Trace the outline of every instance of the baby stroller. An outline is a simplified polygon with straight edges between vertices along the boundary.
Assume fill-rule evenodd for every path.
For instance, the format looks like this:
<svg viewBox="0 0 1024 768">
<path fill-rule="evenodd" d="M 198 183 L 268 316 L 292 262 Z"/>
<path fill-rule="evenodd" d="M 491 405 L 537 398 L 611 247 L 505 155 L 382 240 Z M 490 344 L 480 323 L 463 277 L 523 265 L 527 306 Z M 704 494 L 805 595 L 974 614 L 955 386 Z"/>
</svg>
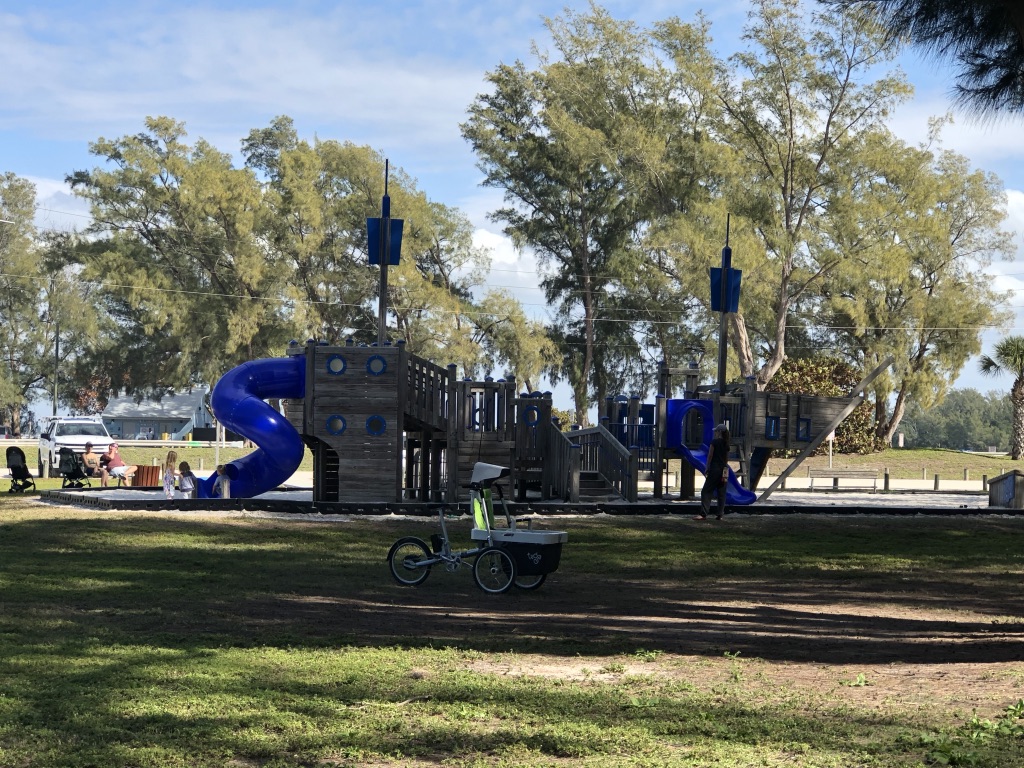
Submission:
<svg viewBox="0 0 1024 768">
<path fill-rule="evenodd" d="M 63 477 L 62 488 L 81 488 L 92 485 L 85 472 L 81 457 L 69 447 L 65 446 L 60 448 L 58 470 Z"/>
<path fill-rule="evenodd" d="M 36 487 L 28 468 L 24 451 L 19 446 L 9 446 L 6 450 L 7 463 L 11 477 L 11 484 L 8 493 L 20 493 L 30 489 L 34 491 Z"/>
</svg>

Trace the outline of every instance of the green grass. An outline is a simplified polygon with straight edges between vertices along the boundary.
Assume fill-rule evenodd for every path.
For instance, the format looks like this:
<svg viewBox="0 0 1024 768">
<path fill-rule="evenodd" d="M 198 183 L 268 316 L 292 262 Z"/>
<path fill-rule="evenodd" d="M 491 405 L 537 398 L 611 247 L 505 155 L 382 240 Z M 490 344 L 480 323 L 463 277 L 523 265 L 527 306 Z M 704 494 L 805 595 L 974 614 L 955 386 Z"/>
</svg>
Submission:
<svg viewBox="0 0 1024 768">
<path fill-rule="evenodd" d="M 862 455 L 858 454 L 834 454 L 833 467 L 855 468 L 865 467 L 882 471 L 889 469 L 892 479 L 932 479 L 935 473 L 946 479 L 963 479 L 966 469 L 971 480 L 979 480 L 986 474 L 990 479 L 1016 468 L 1021 469 L 1024 463 L 1000 454 L 972 454 L 943 449 L 890 449 L 878 453 Z M 176 449 L 180 461 L 188 461 L 195 471 L 200 465 L 208 472 L 216 466 L 219 453 L 212 447 L 183 447 Z M 120 451 L 129 464 L 163 464 L 168 450 L 164 447 L 152 447 L 126 446 Z M 249 454 L 253 448 L 220 448 L 219 459 L 221 463 Z M 797 471 L 797 475 L 806 474 L 807 467 L 828 467 L 827 454 L 806 459 Z M 777 457 L 770 460 L 770 467 L 774 474 L 786 467 L 790 459 Z M 307 448 L 299 471 L 312 471 L 313 465 L 312 455 Z M 33 446 L 25 449 L 34 472 L 36 454 Z M 670 471 L 676 469 L 670 461 Z"/>
<path fill-rule="evenodd" d="M 220 448 L 219 452 L 213 447 L 182 447 L 174 449 L 178 455 L 178 461 L 188 461 L 193 470 L 198 472 L 201 465 L 206 473 L 215 469 L 218 459 L 222 463 L 244 456 L 252 452 L 256 448 Z M 164 464 L 168 451 L 167 447 L 153 447 L 127 446 L 120 450 L 127 464 L 143 465 Z M 307 449 L 299 469 L 303 471 L 312 471 L 312 453 Z"/>
<path fill-rule="evenodd" d="M 70 511 L 8 496 L 0 503 L 0 765 L 32 767 L 445 765 L 462 766 L 919 766 L 931 761 L 992 767 L 1024 764 L 1024 740 L 1013 732 L 1020 718 L 1000 713 L 1014 701 L 997 697 L 992 710 L 973 713 L 935 701 L 871 700 L 903 651 L 902 642 L 924 643 L 928 630 L 917 626 L 868 640 L 857 659 L 832 658 L 829 635 L 817 635 L 833 601 L 962 612 L 966 626 L 998 620 L 1002 632 L 1021 619 L 1024 521 L 994 518 L 978 520 L 735 519 L 718 528 L 664 517 L 560 520 L 571 536 L 559 570 L 539 592 L 489 597 L 474 588 L 470 574 L 435 572 L 419 590 L 393 585 L 383 560 L 389 544 L 400 535 L 432 533 L 431 521 L 394 519 L 327 522 Z M 813 607 L 753 621 L 733 613 L 766 611 L 777 593 Z M 792 621 L 793 647 L 767 640 L 783 621 Z M 1024 684 L 1024 665 L 991 664 L 993 671 Z M 824 674 L 827 685 L 804 685 L 788 671 Z M 665 616 L 679 617 L 668 633 L 651 633 L 649 623 Z M 955 619 L 944 613 L 925 622 L 941 634 Z M 836 635 L 851 631 L 855 616 L 835 616 Z"/>
<path fill-rule="evenodd" d="M 178 455 L 178 462 L 187 461 L 196 473 L 202 475 L 212 473 L 218 462 L 223 463 L 242 457 L 252 452 L 255 448 L 222 448 L 218 451 L 213 448 L 182 447 L 174 449 Z M 164 447 L 145 448 L 132 446 L 127 446 L 121 450 L 122 456 L 128 465 L 162 465 L 166 458 L 168 449 Z M 61 488 L 61 478 L 35 478 L 38 490 Z M 313 465 L 311 453 L 306 449 L 303 461 L 298 468 L 299 471 L 312 471 Z M 35 448 L 26 449 L 30 470 L 35 477 L 37 470 Z M 5 469 L 0 482 L 5 482 L 8 475 Z M 97 480 L 93 485 L 99 485 Z"/>
<path fill-rule="evenodd" d="M 833 454 L 832 466 L 847 468 L 871 468 L 883 472 L 888 469 L 893 479 L 923 479 L 930 480 L 937 474 L 946 479 L 955 480 L 963 479 L 965 469 L 969 474 L 969 479 L 978 480 L 985 474 L 991 479 L 1014 469 L 1024 469 L 1024 463 L 1010 459 L 1007 455 L 997 454 L 969 453 L 943 449 L 889 449 L 873 454 Z M 803 462 L 797 472 L 797 476 L 805 475 L 808 467 L 828 467 L 828 454 L 811 457 Z M 770 462 L 770 468 L 777 473 L 788 465 L 789 459 L 775 457 Z"/>
</svg>

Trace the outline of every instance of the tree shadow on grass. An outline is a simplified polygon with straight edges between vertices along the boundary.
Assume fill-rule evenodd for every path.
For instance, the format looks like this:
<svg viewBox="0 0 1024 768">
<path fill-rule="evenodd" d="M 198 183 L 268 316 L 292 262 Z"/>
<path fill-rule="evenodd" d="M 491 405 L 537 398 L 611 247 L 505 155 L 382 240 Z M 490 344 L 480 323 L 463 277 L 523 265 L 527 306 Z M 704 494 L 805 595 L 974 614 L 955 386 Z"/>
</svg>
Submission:
<svg viewBox="0 0 1024 768">
<path fill-rule="evenodd" d="M 5 583 L 0 631 L 27 643 L 144 643 L 186 650 L 215 646 L 448 646 L 477 650 L 606 655 L 644 650 L 719 655 L 725 650 L 768 660 L 846 664 L 1001 662 L 1021 660 L 1024 629 L 1019 583 L 1024 525 L 1016 521 L 903 523 L 886 522 L 883 530 L 860 523 L 752 523 L 711 530 L 662 519 L 575 523 L 560 567 L 539 591 L 488 595 L 475 588 L 469 568 L 453 574 L 438 568 L 421 588 L 394 585 L 384 561 L 390 541 L 407 532 L 429 535 L 430 525 L 313 524 L 285 521 L 225 522 L 143 518 L 34 520 L 0 526 L 0 571 Z"/>
</svg>

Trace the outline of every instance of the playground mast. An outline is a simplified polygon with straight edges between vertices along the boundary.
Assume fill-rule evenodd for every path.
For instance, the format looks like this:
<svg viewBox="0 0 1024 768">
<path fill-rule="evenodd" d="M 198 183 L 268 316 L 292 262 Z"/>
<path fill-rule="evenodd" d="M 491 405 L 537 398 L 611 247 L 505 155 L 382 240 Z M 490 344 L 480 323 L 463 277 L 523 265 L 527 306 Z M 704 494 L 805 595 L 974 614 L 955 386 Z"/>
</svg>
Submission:
<svg viewBox="0 0 1024 768">
<path fill-rule="evenodd" d="M 378 323 L 378 346 L 384 346 L 387 335 L 387 303 L 388 281 L 388 259 L 383 252 L 390 240 L 390 227 L 391 223 L 390 210 L 390 198 L 388 194 L 389 166 L 389 160 L 385 159 L 385 177 L 384 194 L 382 200 L 381 223 L 381 247 L 380 270 L 379 302 Z"/>
<path fill-rule="evenodd" d="M 385 181 L 380 218 L 367 218 L 368 254 L 370 265 L 379 264 L 381 269 L 378 320 L 378 346 L 384 346 L 387 339 L 387 324 L 388 265 L 399 265 L 404 220 L 390 218 L 390 198 L 388 192 L 389 160 L 385 159 Z"/>
<path fill-rule="evenodd" d="M 732 253 L 729 243 L 730 219 L 731 214 L 727 214 L 727 222 L 725 244 L 722 250 L 721 257 L 720 304 L 721 313 L 719 333 L 717 384 L 720 398 L 725 394 L 727 353 L 728 349 L 728 335 L 727 328 L 729 304 L 729 289 Z"/>
</svg>

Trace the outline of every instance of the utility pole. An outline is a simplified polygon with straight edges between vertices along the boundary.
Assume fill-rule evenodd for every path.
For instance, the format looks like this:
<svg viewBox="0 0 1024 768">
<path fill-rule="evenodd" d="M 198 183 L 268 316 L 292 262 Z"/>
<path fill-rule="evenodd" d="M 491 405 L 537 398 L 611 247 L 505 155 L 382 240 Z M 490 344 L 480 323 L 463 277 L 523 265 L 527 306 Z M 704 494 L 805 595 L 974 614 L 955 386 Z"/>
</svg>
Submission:
<svg viewBox="0 0 1024 768">
<path fill-rule="evenodd" d="M 51 277 L 50 293 L 48 310 L 50 314 L 50 317 L 54 324 L 54 366 L 52 386 L 53 390 L 52 417 L 56 419 L 58 410 L 58 375 L 60 362 L 59 347 L 59 322 L 54 307 L 55 299 L 56 282 L 55 277 Z"/>
<path fill-rule="evenodd" d="M 60 361 L 59 348 L 59 322 L 55 321 L 55 335 L 54 339 L 55 349 L 55 364 L 53 382 L 53 403 L 52 414 L 55 419 L 57 417 L 58 401 L 58 374 Z"/>
</svg>

